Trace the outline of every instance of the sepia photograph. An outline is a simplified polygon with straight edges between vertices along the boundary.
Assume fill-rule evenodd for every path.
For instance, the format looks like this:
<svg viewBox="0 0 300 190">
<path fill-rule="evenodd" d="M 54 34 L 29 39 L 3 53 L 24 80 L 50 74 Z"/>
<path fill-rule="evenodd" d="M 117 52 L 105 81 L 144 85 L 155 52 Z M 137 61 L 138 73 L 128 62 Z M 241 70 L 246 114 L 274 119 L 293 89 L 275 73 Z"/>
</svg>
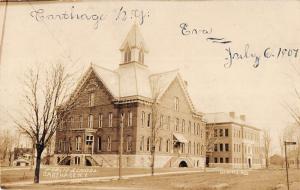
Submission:
<svg viewBox="0 0 300 190">
<path fill-rule="evenodd" d="M 126 1 L 92 0 L 0 0 L 0 189 L 37 190 L 83 189 L 94 190 L 267 190 L 300 190 L 300 1 L 263 1 L 213 0 L 193 1 L 171 0 L 130 0 Z"/>
</svg>

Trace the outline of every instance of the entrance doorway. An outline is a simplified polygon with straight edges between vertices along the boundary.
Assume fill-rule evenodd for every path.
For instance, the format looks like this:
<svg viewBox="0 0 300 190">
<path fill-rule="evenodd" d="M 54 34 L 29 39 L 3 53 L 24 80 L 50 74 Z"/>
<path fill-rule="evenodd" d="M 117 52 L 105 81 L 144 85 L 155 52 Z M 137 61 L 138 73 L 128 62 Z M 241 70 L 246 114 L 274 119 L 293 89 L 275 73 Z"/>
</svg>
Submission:
<svg viewBox="0 0 300 190">
<path fill-rule="evenodd" d="M 207 156 L 206 159 L 206 167 L 209 167 L 209 156 Z"/>
<path fill-rule="evenodd" d="M 248 167 L 251 168 L 251 160 L 252 159 L 248 158 Z"/>
<path fill-rule="evenodd" d="M 187 162 L 183 160 L 183 162 L 182 160 L 179 164 L 179 167 L 188 167 L 187 163 L 185 163 Z"/>
</svg>

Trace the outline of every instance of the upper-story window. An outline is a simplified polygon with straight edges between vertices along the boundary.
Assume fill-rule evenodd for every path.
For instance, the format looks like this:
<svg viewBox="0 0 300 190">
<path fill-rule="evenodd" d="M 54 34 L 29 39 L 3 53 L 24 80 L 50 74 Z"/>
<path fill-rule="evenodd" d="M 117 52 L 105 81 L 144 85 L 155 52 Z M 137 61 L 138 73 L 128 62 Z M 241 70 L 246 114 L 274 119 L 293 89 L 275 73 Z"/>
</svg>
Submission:
<svg viewBox="0 0 300 190">
<path fill-rule="evenodd" d="M 185 120 L 183 118 L 182 123 L 182 133 L 185 133 Z"/>
<path fill-rule="evenodd" d="M 147 119 L 147 127 L 150 127 L 151 121 L 151 113 L 149 113 Z"/>
<path fill-rule="evenodd" d="M 144 52 L 145 51 L 141 50 L 139 52 L 139 63 L 143 64 L 144 62 Z"/>
<path fill-rule="evenodd" d="M 167 129 L 170 130 L 170 125 L 171 119 L 169 115 L 167 118 Z"/>
<path fill-rule="evenodd" d="M 109 127 L 112 127 L 113 114 L 111 113 L 109 113 Z"/>
<path fill-rule="evenodd" d="M 163 117 L 164 119 L 163 115 L 160 115 L 159 126 L 161 129 L 163 126 Z"/>
<path fill-rule="evenodd" d="M 103 127 L 103 114 L 99 114 L 98 117 L 98 127 L 101 128 Z"/>
<path fill-rule="evenodd" d="M 95 102 L 95 93 L 90 93 L 89 96 L 89 106 L 94 106 Z"/>
<path fill-rule="evenodd" d="M 177 97 L 175 97 L 174 102 L 174 107 L 175 111 L 177 111 L 178 113 L 179 109 L 179 98 Z"/>
<path fill-rule="evenodd" d="M 191 121 L 189 121 L 188 132 L 190 135 L 191 133 Z"/>
<path fill-rule="evenodd" d="M 126 47 L 124 58 L 124 62 L 126 63 L 131 61 L 131 52 L 129 46 L 127 49 Z"/>
<path fill-rule="evenodd" d="M 219 132 L 219 136 L 222 137 L 223 135 L 223 129 L 220 129 Z"/>
<path fill-rule="evenodd" d="M 87 135 L 86 138 L 86 145 L 92 145 L 93 143 L 93 136 L 91 135 Z"/>
<path fill-rule="evenodd" d="M 142 111 L 141 119 L 142 127 L 144 126 L 145 122 L 145 113 L 146 112 Z"/>
<path fill-rule="evenodd" d="M 77 136 L 75 139 L 76 150 L 79 151 L 81 150 L 81 143 L 82 141 L 80 136 Z"/>
<path fill-rule="evenodd" d="M 175 126 L 175 130 L 176 132 L 180 130 L 178 130 L 179 128 L 179 120 L 180 119 L 176 118 Z"/>
<path fill-rule="evenodd" d="M 79 117 L 79 128 L 83 128 L 83 116 L 81 114 Z"/>
<path fill-rule="evenodd" d="M 88 126 L 89 128 L 93 128 L 93 115 L 90 114 L 88 118 Z"/>
<path fill-rule="evenodd" d="M 214 137 L 217 137 L 218 135 L 218 130 L 216 129 L 214 129 Z"/>
<path fill-rule="evenodd" d="M 127 119 L 128 123 L 127 122 L 128 126 L 132 126 L 132 113 L 130 110 L 128 113 L 128 121 Z"/>
<path fill-rule="evenodd" d="M 229 134 L 229 130 L 227 129 L 225 129 L 225 135 L 227 138 Z"/>
</svg>

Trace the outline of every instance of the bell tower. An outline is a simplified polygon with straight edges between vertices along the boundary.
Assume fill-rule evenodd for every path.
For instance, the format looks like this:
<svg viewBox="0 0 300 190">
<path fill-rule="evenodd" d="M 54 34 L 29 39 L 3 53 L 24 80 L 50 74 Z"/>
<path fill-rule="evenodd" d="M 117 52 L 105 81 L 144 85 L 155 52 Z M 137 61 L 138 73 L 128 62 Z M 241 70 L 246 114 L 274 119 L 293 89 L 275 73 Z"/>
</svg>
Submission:
<svg viewBox="0 0 300 190">
<path fill-rule="evenodd" d="M 122 57 L 121 60 L 121 65 L 124 64 L 137 63 L 143 65 L 145 65 L 144 58 L 146 53 L 148 53 L 148 49 L 146 45 L 139 29 L 138 25 L 135 23 L 131 28 L 121 46 L 120 49 Z"/>
</svg>

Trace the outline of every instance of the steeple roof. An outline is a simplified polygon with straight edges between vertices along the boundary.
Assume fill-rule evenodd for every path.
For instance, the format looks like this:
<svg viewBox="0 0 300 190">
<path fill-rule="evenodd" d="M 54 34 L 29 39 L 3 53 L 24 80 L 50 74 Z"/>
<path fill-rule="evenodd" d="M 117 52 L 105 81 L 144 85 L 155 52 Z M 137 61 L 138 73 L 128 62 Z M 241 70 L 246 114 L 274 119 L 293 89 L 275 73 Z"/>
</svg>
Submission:
<svg viewBox="0 0 300 190">
<path fill-rule="evenodd" d="M 143 52 L 148 52 L 148 49 L 145 43 L 142 35 L 137 24 L 135 23 L 131 28 L 122 44 L 120 48 L 121 52 L 122 51 L 129 46 L 129 48 L 137 48 L 142 49 L 145 51 Z"/>
</svg>

